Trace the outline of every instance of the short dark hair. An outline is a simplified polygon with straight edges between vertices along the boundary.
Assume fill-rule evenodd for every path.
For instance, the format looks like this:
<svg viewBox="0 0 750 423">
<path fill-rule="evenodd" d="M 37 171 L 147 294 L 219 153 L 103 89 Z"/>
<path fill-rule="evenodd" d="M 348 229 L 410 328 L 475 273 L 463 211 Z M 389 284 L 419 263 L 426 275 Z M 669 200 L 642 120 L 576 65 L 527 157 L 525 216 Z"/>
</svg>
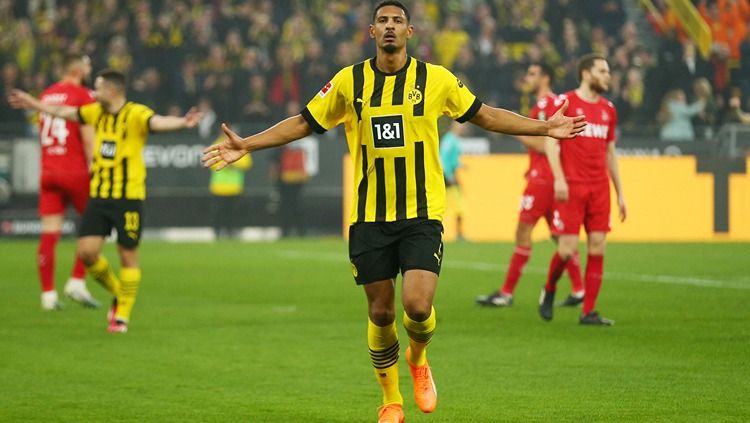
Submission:
<svg viewBox="0 0 750 423">
<path fill-rule="evenodd" d="M 579 60 L 578 65 L 578 75 L 579 81 L 582 81 L 582 75 L 584 71 L 590 71 L 598 60 L 602 60 L 606 61 L 605 57 L 599 54 L 593 53 L 582 56 Z"/>
<path fill-rule="evenodd" d="M 382 8 L 386 6 L 395 6 L 400 8 L 403 10 L 407 20 L 407 22 L 410 21 L 410 14 L 406 6 L 399 1 L 395 0 L 385 0 L 380 2 L 374 7 L 372 17 L 372 21 L 374 22 L 376 18 L 378 11 Z"/>
<path fill-rule="evenodd" d="M 63 56 L 62 62 L 62 70 L 66 70 L 72 65 L 77 62 L 82 62 L 86 56 L 85 54 L 77 53 L 68 53 Z"/>
<path fill-rule="evenodd" d="M 552 67 L 546 63 L 544 62 L 533 62 L 528 66 L 536 66 L 540 68 L 542 74 L 548 77 L 550 81 L 550 86 L 554 81 L 554 71 Z"/>
<path fill-rule="evenodd" d="M 123 92 L 127 91 L 126 90 L 126 79 L 124 74 L 120 72 L 113 69 L 104 69 L 97 73 L 96 78 L 100 77 L 107 82 L 114 85 Z"/>
</svg>

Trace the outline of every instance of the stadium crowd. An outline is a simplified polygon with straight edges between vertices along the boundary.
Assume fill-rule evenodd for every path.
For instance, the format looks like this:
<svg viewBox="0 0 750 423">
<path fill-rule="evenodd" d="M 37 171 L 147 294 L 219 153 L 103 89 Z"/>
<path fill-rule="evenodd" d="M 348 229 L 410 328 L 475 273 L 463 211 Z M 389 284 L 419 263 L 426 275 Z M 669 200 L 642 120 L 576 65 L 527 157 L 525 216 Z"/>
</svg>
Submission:
<svg viewBox="0 0 750 423">
<path fill-rule="evenodd" d="M 193 103 L 229 122 L 279 120 L 293 105 L 304 104 L 339 68 L 372 55 L 367 29 L 371 19 L 371 4 L 352 0 L 273 1 L 269 0 L 36 0 L 22 1 L 0 0 L 0 61 L 2 68 L 0 119 L 2 132 L 19 133 L 28 127 L 23 112 L 10 109 L 4 99 L 10 88 L 17 87 L 38 94 L 55 79 L 63 55 L 71 51 L 83 51 L 91 57 L 95 71 L 109 67 L 129 74 L 129 98 L 152 107 L 157 113 L 180 115 Z M 641 33 L 633 20 L 627 19 L 624 0 L 454 0 L 450 1 L 418 0 L 411 2 L 412 24 L 419 29 L 411 40 L 410 51 L 420 59 L 444 65 L 462 77 L 486 103 L 527 113 L 534 100 L 522 82 L 527 63 L 543 61 L 554 67 L 556 92 L 576 86 L 576 59 L 589 51 L 609 56 L 614 80 L 608 97 L 618 106 L 622 132 L 655 135 L 660 127 L 682 117 L 677 111 L 690 108 L 687 126 L 699 128 L 696 134 L 708 137 L 720 124 L 737 118 L 738 110 L 729 99 L 737 96 L 745 107 L 750 100 L 750 0 L 694 0 L 712 31 L 714 40 L 709 59 L 703 59 L 663 0 L 656 0 L 652 11 L 646 13 L 648 34 Z"/>
</svg>

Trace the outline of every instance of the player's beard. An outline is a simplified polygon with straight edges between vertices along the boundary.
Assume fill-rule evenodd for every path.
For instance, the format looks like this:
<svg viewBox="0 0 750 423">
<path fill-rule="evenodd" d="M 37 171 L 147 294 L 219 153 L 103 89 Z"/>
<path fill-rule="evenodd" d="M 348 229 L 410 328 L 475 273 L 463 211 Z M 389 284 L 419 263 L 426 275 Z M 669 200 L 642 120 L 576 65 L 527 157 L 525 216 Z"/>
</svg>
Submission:
<svg viewBox="0 0 750 423">
<path fill-rule="evenodd" d="M 590 88 L 595 92 L 600 95 L 608 91 L 608 88 L 603 85 L 598 79 L 594 79 L 590 85 Z"/>
<path fill-rule="evenodd" d="M 386 53 L 391 54 L 395 53 L 398 49 L 397 46 L 391 43 L 388 43 L 382 46 L 383 49 Z"/>
</svg>

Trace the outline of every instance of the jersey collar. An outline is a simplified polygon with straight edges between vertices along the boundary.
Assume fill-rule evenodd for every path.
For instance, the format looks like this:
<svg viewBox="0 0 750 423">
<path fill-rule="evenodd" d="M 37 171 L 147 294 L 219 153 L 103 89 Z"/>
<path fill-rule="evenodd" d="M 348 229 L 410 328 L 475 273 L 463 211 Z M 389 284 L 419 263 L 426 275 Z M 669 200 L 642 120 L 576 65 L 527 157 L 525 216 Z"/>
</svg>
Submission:
<svg viewBox="0 0 750 423">
<path fill-rule="evenodd" d="M 387 73 L 383 72 L 377 68 L 376 63 L 376 57 L 370 58 L 370 65 L 372 69 L 376 74 L 380 74 L 386 76 L 392 76 L 397 75 L 406 71 L 411 63 L 412 57 L 407 55 L 407 60 L 404 66 L 400 69 L 392 73 Z"/>
</svg>

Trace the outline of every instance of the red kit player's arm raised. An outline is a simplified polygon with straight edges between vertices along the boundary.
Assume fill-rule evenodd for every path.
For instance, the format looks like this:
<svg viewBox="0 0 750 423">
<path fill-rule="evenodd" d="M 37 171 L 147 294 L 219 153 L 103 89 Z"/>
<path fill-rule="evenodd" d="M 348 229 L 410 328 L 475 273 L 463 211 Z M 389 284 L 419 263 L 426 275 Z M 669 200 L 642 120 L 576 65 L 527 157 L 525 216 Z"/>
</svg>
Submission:
<svg viewBox="0 0 750 423">
<path fill-rule="evenodd" d="M 55 105 L 44 103 L 27 93 L 21 90 L 13 89 L 8 97 L 8 103 L 14 108 L 28 108 L 32 109 L 71 121 L 79 122 L 78 111 L 78 107 L 62 105 Z"/>
</svg>

